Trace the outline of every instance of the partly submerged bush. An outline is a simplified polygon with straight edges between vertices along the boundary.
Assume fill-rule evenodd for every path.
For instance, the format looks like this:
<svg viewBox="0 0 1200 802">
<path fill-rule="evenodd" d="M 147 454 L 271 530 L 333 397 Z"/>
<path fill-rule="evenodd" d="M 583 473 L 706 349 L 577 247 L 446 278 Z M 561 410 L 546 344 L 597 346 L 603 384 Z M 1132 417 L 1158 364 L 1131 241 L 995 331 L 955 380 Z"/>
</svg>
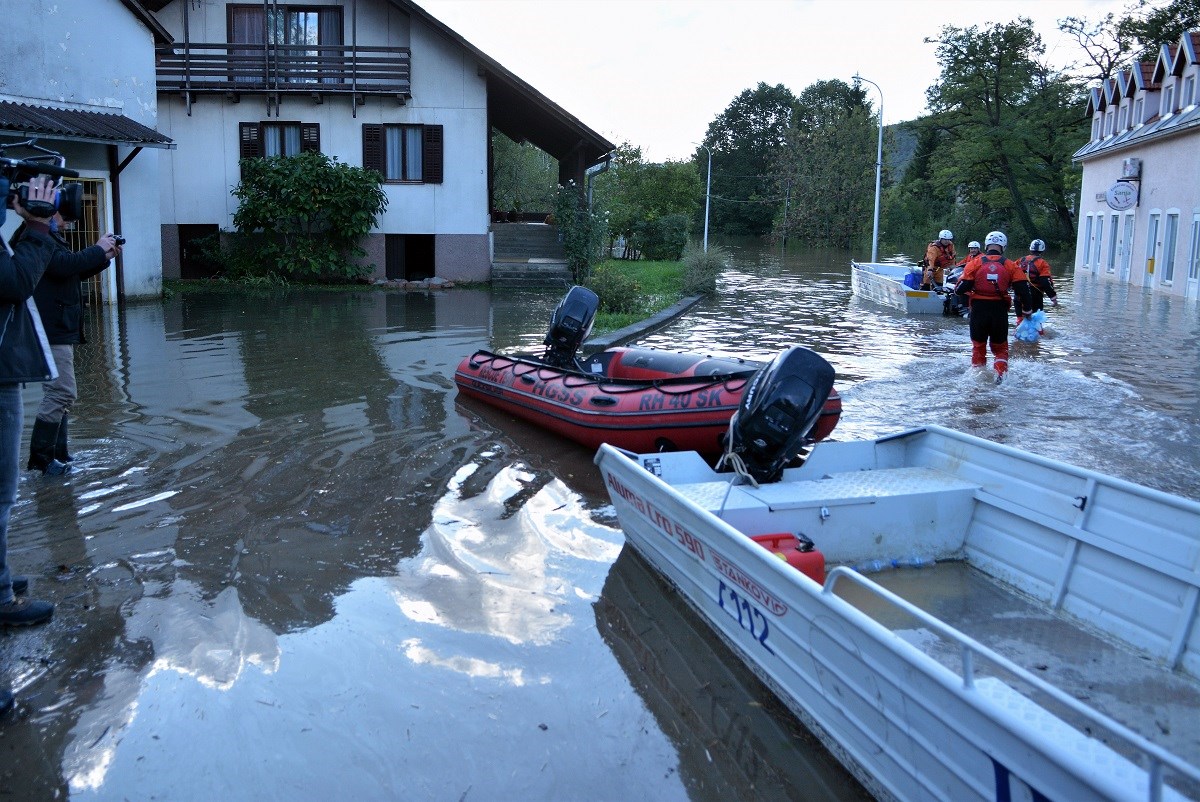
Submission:
<svg viewBox="0 0 1200 802">
<path fill-rule="evenodd" d="M 603 313 L 635 313 L 640 311 L 643 304 L 641 288 L 634 278 L 613 267 L 601 266 L 594 270 L 585 285 L 598 295 L 600 302 L 599 311 Z"/>
<path fill-rule="evenodd" d="M 716 280 L 731 258 L 729 250 L 716 246 L 710 246 L 706 253 L 701 246 L 690 243 L 683 253 L 684 270 L 683 291 L 686 296 L 699 294 L 712 295 L 716 293 Z"/>
</svg>

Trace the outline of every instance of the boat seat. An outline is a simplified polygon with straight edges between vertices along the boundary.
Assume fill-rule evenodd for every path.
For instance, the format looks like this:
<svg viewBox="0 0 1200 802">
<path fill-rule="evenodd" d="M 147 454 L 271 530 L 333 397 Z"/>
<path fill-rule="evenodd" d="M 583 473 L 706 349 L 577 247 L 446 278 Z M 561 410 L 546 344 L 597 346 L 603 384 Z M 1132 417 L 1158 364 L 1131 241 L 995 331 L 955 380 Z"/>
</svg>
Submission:
<svg viewBox="0 0 1200 802">
<path fill-rule="evenodd" d="M 813 540 L 830 561 L 867 558 L 892 559 L 916 552 L 935 559 L 961 555 L 962 544 L 976 504 L 975 498 L 979 485 L 931 468 L 905 467 L 830 474 L 818 480 L 780 482 L 758 486 L 738 485 L 731 488 L 727 481 L 675 485 L 675 489 L 695 504 L 718 516 L 748 536 L 775 532 L 802 532 Z"/>
</svg>

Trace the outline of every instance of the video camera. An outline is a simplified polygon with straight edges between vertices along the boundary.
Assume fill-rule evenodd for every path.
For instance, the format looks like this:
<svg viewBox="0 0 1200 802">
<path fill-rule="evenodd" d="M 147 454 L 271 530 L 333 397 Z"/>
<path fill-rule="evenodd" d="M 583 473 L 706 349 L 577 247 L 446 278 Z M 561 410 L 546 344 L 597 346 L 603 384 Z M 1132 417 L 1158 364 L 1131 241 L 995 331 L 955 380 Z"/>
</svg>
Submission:
<svg viewBox="0 0 1200 802">
<path fill-rule="evenodd" d="M 82 197 L 83 185 L 77 182 L 63 183 L 62 178 L 79 178 L 79 172 L 65 167 L 66 160 L 61 154 L 36 145 L 37 139 L 30 139 L 23 142 L 0 144 L 0 177 L 7 180 L 9 187 L 4 209 L 11 208 L 15 199 L 19 199 L 23 207 L 36 217 L 49 217 L 57 210 L 65 220 L 79 220 L 83 213 Z M 26 181 L 40 174 L 59 179 L 54 201 L 29 201 L 28 196 L 28 186 Z M 25 159 L 14 159 L 6 156 L 5 151 L 13 148 L 25 148 L 37 151 L 42 154 Z M 3 210 L 0 210 L 0 221 L 3 217 Z"/>
</svg>

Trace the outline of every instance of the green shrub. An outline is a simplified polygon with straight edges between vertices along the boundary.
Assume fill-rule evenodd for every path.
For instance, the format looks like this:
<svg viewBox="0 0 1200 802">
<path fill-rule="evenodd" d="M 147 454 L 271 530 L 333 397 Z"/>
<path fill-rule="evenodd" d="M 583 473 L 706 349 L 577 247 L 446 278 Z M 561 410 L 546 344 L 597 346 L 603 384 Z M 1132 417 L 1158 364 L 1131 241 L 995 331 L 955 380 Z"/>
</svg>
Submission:
<svg viewBox="0 0 1200 802">
<path fill-rule="evenodd" d="M 607 226 L 604 218 L 586 208 L 583 196 L 573 180 L 565 186 L 559 185 L 554 215 L 561 237 L 574 284 L 586 284 L 592 267 L 599 259 L 602 245 L 608 241 Z"/>
<path fill-rule="evenodd" d="M 687 243 L 688 235 L 688 217 L 683 214 L 673 214 L 637 223 L 634 228 L 634 238 L 643 258 L 651 260 L 666 261 L 679 260 Z"/>
<path fill-rule="evenodd" d="M 712 295 L 716 293 L 716 280 L 731 258 L 730 251 L 716 246 L 711 246 L 706 253 L 701 246 L 690 244 L 683 253 L 684 268 L 683 291 L 685 295 L 705 294 Z"/>
<path fill-rule="evenodd" d="M 266 277 L 321 282 L 346 282 L 362 277 L 370 268 L 356 262 L 366 254 L 359 244 L 376 224 L 376 217 L 387 208 L 387 197 L 381 187 L 383 178 L 378 172 L 343 164 L 319 152 L 305 152 L 294 156 L 242 159 L 242 179 L 232 193 L 240 202 L 233 221 L 239 232 L 227 237 L 222 256 L 232 278 Z"/>
<path fill-rule="evenodd" d="M 636 280 L 624 273 L 611 267 L 599 267 L 592 273 L 585 285 L 597 294 L 600 301 L 599 312 L 620 314 L 625 313 L 636 313 L 640 311 L 643 304 L 641 288 Z"/>
</svg>

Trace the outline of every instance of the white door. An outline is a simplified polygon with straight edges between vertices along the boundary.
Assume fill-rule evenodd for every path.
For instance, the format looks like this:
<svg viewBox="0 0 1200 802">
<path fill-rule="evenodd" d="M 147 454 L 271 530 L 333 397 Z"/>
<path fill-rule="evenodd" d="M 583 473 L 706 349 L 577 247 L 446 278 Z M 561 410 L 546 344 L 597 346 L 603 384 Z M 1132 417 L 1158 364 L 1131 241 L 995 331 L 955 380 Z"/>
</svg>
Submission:
<svg viewBox="0 0 1200 802">
<path fill-rule="evenodd" d="M 1120 268 L 1120 281 L 1125 282 L 1129 282 L 1133 245 L 1133 238 L 1135 218 L 1134 214 L 1127 214 L 1124 219 L 1124 225 L 1123 234 L 1121 239 Z"/>
</svg>

